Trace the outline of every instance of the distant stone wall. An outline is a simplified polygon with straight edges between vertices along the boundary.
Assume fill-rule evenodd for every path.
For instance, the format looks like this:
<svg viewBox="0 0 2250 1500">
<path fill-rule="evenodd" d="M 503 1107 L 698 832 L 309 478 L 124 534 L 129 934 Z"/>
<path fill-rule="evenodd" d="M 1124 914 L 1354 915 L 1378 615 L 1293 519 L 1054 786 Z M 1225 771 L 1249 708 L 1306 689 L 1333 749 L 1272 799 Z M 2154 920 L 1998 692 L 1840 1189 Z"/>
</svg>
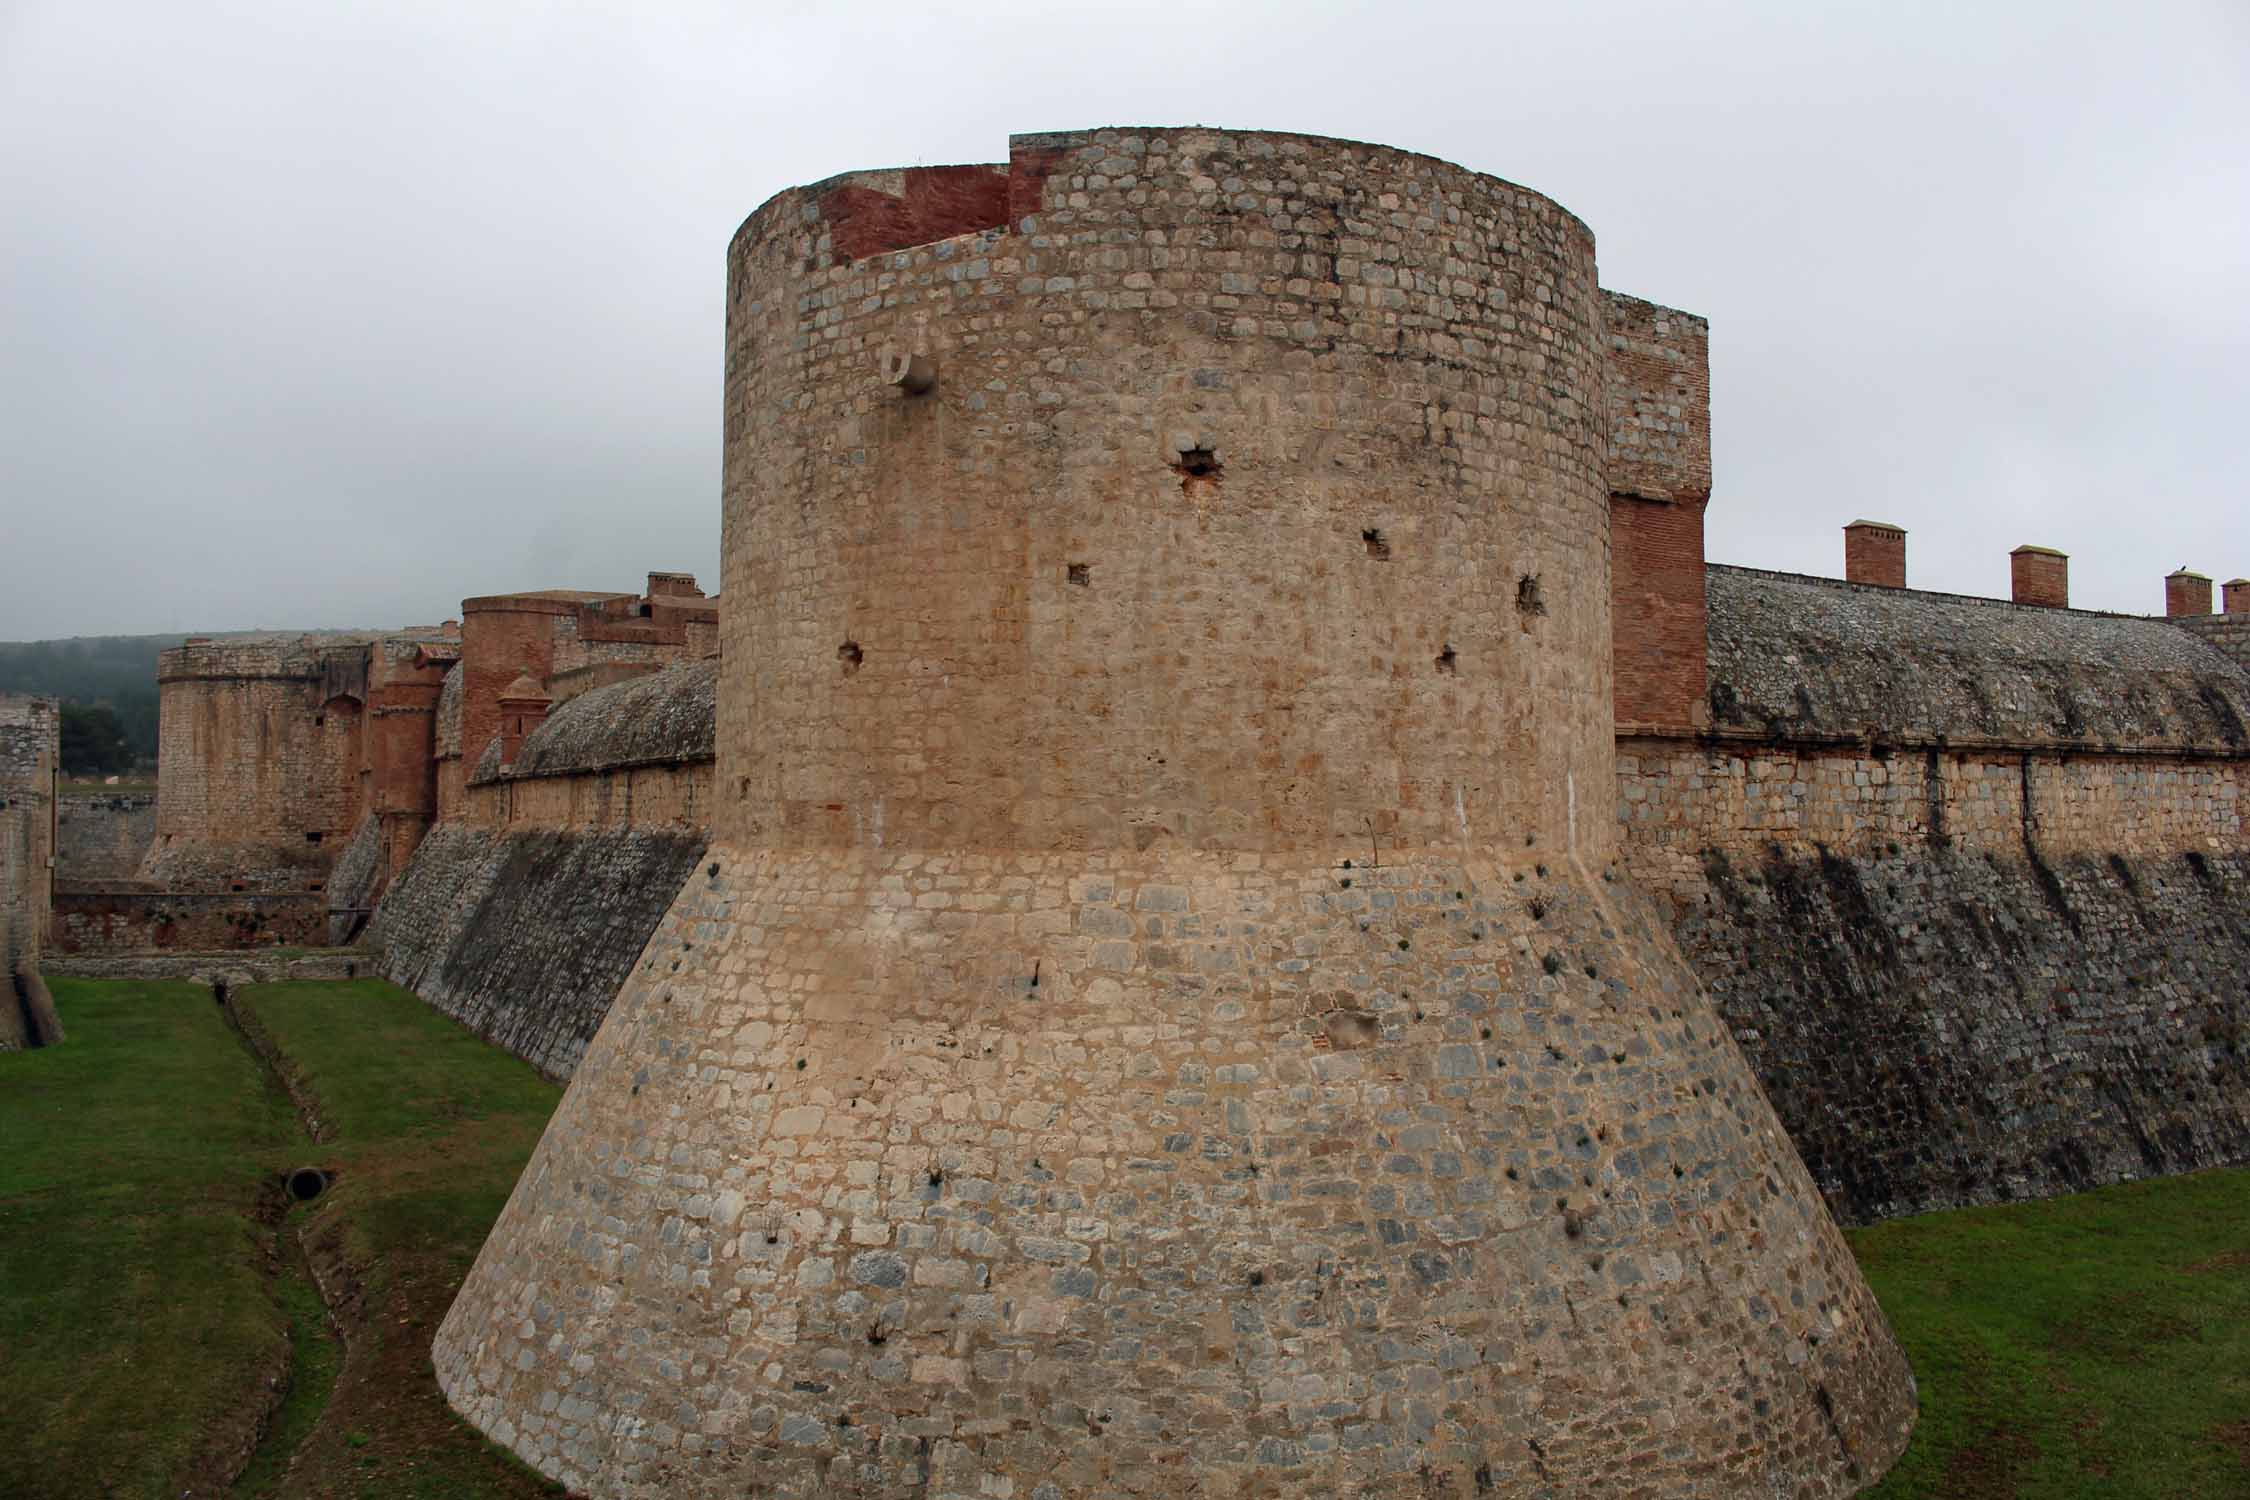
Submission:
<svg viewBox="0 0 2250 1500">
<path fill-rule="evenodd" d="M 156 799 L 153 793 L 61 798 L 57 807 L 56 876 L 65 886 L 80 881 L 112 881 L 132 878 L 150 849 L 156 833 Z"/>
<path fill-rule="evenodd" d="M 431 831 L 386 896 L 368 939 L 384 975 L 559 1081 L 569 1077 L 645 943 L 703 855 L 707 837 L 695 830 L 512 828 L 442 823 Z"/>
<path fill-rule="evenodd" d="M 379 820 L 374 815 L 364 819 L 336 861 L 325 890 L 328 919 L 327 942 L 343 946 L 355 939 L 367 924 L 385 881 L 385 845 Z"/>
<path fill-rule="evenodd" d="M 368 955 L 356 949 L 227 949 L 214 951 L 150 950 L 55 955 L 44 965 L 48 974 L 58 977 L 114 979 L 178 979 L 207 984 L 217 981 L 235 983 L 354 979 L 373 972 Z"/>
<path fill-rule="evenodd" d="M 617 828 L 707 830 L 711 823 L 716 683 L 716 662 L 679 665 L 585 692 L 560 705 L 524 742 L 515 762 L 502 774 L 495 759 L 464 788 L 460 815 L 465 821 L 491 826 L 597 829 Z"/>
<path fill-rule="evenodd" d="M 361 808 L 362 725 L 368 688 L 368 637 L 308 635 L 195 640 L 159 655 L 159 784 L 156 839 L 137 874 L 152 884 L 180 891 L 300 890 L 324 880 L 338 848 L 357 824 Z"/>
<path fill-rule="evenodd" d="M 0 1051 L 60 1040 L 61 1031 L 38 971 L 49 932 L 54 842 L 54 785 L 59 756 L 59 710 L 54 699 L 0 694 Z"/>
<path fill-rule="evenodd" d="M 325 895 L 315 891 L 159 892 L 120 883 L 110 888 L 58 890 L 55 894 L 51 951 L 71 955 L 118 952 L 142 948 L 198 950 L 268 946 L 321 946 L 328 942 L 329 923 Z"/>
</svg>

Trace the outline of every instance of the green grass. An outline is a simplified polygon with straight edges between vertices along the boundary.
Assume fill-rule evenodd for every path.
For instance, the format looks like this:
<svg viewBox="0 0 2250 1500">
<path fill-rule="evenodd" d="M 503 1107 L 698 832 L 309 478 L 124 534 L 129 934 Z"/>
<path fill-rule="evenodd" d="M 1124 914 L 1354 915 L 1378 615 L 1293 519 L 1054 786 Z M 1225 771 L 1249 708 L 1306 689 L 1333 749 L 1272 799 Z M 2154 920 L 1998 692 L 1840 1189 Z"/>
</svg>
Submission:
<svg viewBox="0 0 2250 1500">
<path fill-rule="evenodd" d="M 443 1133 L 461 1122 L 511 1115 L 535 1115 L 542 1125 L 561 1092 L 530 1068 L 416 999 L 410 992 L 376 979 L 264 984 L 243 988 L 235 998 L 258 1017 L 320 1103 L 322 1117 L 341 1141 L 364 1144 Z"/>
<path fill-rule="evenodd" d="M 439 1250 L 466 1272 L 560 1096 L 559 1087 L 396 986 L 377 980 L 269 984 L 246 987 L 236 996 L 283 1052 L 299 1084 L 317 1099 L 322 1120 L 333 1133 L 330 1152 L 341 1157 L 343 1190 L 334 1201 L 350 1208 L 353 1260 L 372 1264 L 401 1249 Z M 350 1192 L 364 1172 L 380 1174 L 380 1191 Z"/>
<path fill-rule="evenodd" d="M 245 1500 L 276 1494 L 285 1478 L 291 1457 L 312 1433 L 325 1410 L 342 1365 L 344 1350 L 315 1284 L 303 1263 L 303 1251 L 293 1238 L 304 1211 L 291 1213 L 290 1236 L 282 1250 L 293 1259 L 293 1273 L 277 1280 L 276 1289 L 288 1319 L 291 1350 L 291 1379 L 267 1433 L 231 1492 Z"/>
<path fill-rule="evenodd" d="M 0 1456 L 0 1495 L 12 1500 L 210 1495 L 216 1434 L 233 1433 L 237 1458 L 280 1376 L 289 1386 L 235 1493 L 242 1496 L 503 1497 L 543 1493 L 547 1487 L 449 1414 L 429 1377 L 428 1342 L 561 1092 L 400 989 L 375 981 L 243 987 L 234 1005 L 280 1047 L 293 1077 L 316 1098 L 332 1139 L 313 1145 L 284 1094 L 230 1028 L 208 989 L 184 983 L 58 980 L 53 985 L 69 1039 L 63 1047 L 0 1055 Z M 332 1169 L 337 1187 L 273 1228 L 277 1174 L 310 1161 Z M 352 1287 L 350 1355 L 336 1342 L 297 1245 L 299 1231 L 332 1283 Z"/>
<path fill-rule="evenodd" d="M 256 1399 L 250 1372 L 274 1367 L 287 1343 L 287 1319 L 269 1291 L 264 1259 L 273 1236 L 255 1220 L 263 1183 L 305 1143 L 294 1116 L 226 1026 L 208 990 L 183 983 L 56 981 L 52 984 L 70 1041 L 59 1048 L 0 1054 L 0 1371 L 0 1494 L 18 1497 L 157 1494 L 186 1471 L 214 1428 Z"/>
<path fill-rule="evenodd" d="M 1911 1359 L 1920 1387 L 1921 1418 L 1907 1455 L 1873 1494 L 1887 1500 L 1927 1496 L 1952 1500 L 2250 1496 L 2250 1170 L 2223 1170 L 2110 1188 L 2060 1199 L 1920 1216 L 1854 1231 L 1853 1250 Z"/>
<path fill-rule="evenodd" d="M 561 1095 L 559 1088 L 394 985 L 367 980 L 247 986 L 234 1001 L 281 1052 L 298 1088 L 312 1096 L 331 1137 L 319 1150 L 337 1185 L 304 1213 L 314 1255 L 355 1285 L 362 1314 L 347 1369 L 280 1495 L 350 1495 L 361 1500 L 417 1500 L 421 1497 L 530 1495 L 550 1488 L 449 1413 L 429 1373 L 429 1342 Z"/>
<path fill-rule="evenodd" d="M 559 1097 L 558 1089 L 397 988 L 375 981 L 248 986 L 234 1000 L 279 1048 L 334 1136 L 315 1148 L 202 989 L 187 984 L 57 980 L 54 988 L 70 1039 L 63 1047 L 0 1058 L 0 1496 L 38 1500 L 84 1495 L 169 1496 L 213 1425 L 256 1404 L 251 1378 L 294 1342 L 299 1377 L 239 1493 L 391 1500 L 529 1496 L 552 1491 L 448 1413 L 428 1372 L 428 1341 Z M 1912 1447 L 1875 1495 L 1976 1500 L 2088 1497 L 2250 1497 L 2250 1169 L 2135 1184 L 2057 1200 L 1923 1216 L 1853 1232 L 1850 1241 L 1916 1368 L 1923 1410 Z M 273 1277 L 259 1196 L 278 1169 L 311 1159 L 336 1171 L 335 1189 L 289 1216 L 329 1275 L 354 1287 L 351 1353 L 339 1370 L 305 1283 Z"/>
</svg>

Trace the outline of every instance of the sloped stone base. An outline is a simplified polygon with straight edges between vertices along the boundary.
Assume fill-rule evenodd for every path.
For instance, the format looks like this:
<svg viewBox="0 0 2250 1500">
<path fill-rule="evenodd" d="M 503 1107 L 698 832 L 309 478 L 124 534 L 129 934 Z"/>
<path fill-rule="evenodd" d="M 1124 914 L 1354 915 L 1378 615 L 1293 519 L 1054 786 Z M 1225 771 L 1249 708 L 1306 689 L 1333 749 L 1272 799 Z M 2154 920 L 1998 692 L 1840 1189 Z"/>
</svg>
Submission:
<svg viewBox="0 0 2250 1500">
<path fill-rule="evenodd" d="M 460 1412 L 547 1474 L 594 1496 L 1565 1495 L 1843 1495 L 1875 1480 L 1904 1446 L 1915 1408 L 1905 1360 L 1758 1085 L 1647 903 L 1618 883 L 1532 862 L 1354 864 L 1258 857 L 777 853 L 714 846 L 640 957 L 435 1343 L 439 1380 Z"/>
</svg>

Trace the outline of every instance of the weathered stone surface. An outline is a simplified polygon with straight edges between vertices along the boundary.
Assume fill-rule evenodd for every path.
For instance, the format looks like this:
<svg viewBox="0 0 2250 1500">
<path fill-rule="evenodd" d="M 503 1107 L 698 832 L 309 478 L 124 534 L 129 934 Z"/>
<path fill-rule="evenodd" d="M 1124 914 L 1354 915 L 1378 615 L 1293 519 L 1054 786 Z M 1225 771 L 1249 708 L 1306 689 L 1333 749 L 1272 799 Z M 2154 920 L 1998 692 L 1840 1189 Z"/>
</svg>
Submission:
<svg viewBox="0 0 2250 1500">
<path fill-rule="evenodd" d="M 1151 865 L 1110 857 L 782 856 L 716 847 L 641 958 L 439 1341 L 440 1374 L 457 1405 L 548 1472 L 597 1493 L 825 1493 L 849 1474 L 871 1494 L 907 1493 L 930 1476 L 922 1438 L 957 1434 L 960 1494 L 1001 1479 L 1074 1493 L 1166 1491 L 1179 1465 L 1214 1483 L 1338 1494 L 1484 1472 L 1501 1493 L 1571 1474 L 1572 1493 L 1631 1488 L 1649 1450 L 1699 1454 L 1688 1493 L 1741 1494 L 1786 1470 L 1851 1481 L 1822 1402 L 1843 1413 L 1852 1457 L 1870 1477 L 1904 1433 L 1903 1377 L 1875 1309 L 1747 1069 L 1645 905 L 1618 886 L 1498 864 L 1298 867 L 1269 857 L 1222 874 L 1191 858 Z M 1114 968 L 1093 939 L 1062 937 L 1072 886 L 1095 874 L 1134 935 Z M 1725 1354 L 1730 1379 L 1717 1387 L 1674 1336 Z M 699 1419 L 641 1427 L 630 1417 L 684 1401 Z M 1153 884 L 1178 911 L 1148 912 L 1136 898 Z M 706 1207 L 731 1192 L 739 1221 Z M 792 914 L 835 913 L 808 931 Z"/>
<path fill-rule="evenodd" d="M 2238 664 L 2250 671 L 2250 609 L 2238 608 L 2228 613 L 2177 617 L 2168 622 L 2175 627 L 2186 630 L 2222 651 Z M 2244 592 L 2240 585 L 2231 585 L 2238 592 Z"/>
<path fill-rule="evenodd" d="M 1710 989 L 1838 1216 L 1862 1220 L 2250 1159 L 2250 804 L 2242 730 L 2250 673 L 2172 623 L 1715 568 L 1709 569 L 1713 734 L 1627 736 L 1618 749 L 1619 814 L 1628 869 L 1668 904 L 1679 941 Z"/>
<path fill-rule="evenodd" d="M 368 939 L 384 975 L 556 1079 L 568 1077 L 642 946 L 703 851 L 704 837 L 687 831 L 515 829 L 443 823 L 430 832 L 384 901 Z"/>
<path fill-rule="evenodd" d="M 1676 890 L 1679 934 L 1834 1211 L 1849 1222 L 2061 1191 L 2250 1159 L 2250 858 L 2209 856 L 2060 858 L 1915 845 L 1896 854 L 1782 853 L 1736 862 L 1714 853 L 1698 886 Z"/>
<path fill-rule="evenodd" d="M 133 878 L 153 841 L 156 827 L 155 798 L 151 793 L 64 796 L 57 801 L 55 871 L 58 884 L 68 885 L 83 881 L 119 881 Z"/>
<path fill-rule="evenodd" d="M 2005 601 L 1907 591 L 1715 565 L 1708 570 L 1710 708 L 1714 725 L 1778 734 L 2040 744 L 2243 748 L 2250 745 L 2250 672 L 2197 638 L 2167 621 L 2020 606 Z"/>
<path fill-rule="evenodd" d="M 560 776 L 709 759 L 714 753 L 717 670 L 716 660 L 678 664 L 648 675 L 590 691 L 557 707 L 527 740 L 509 772 L 518 777 Z"/>
<path fill-rule="evenodd" d="M 59 763 L 59 707 L 52 698 L 0 694 L 0 1050 L 60 1041 L 61 1029 L 39 973 L 51 921 L 56 776 Z"/>
<path fill-rule="evenodd" d="M 1560 1493 L 1840 1495 L 1875 1477 L 1903 1446 L 1913 1407 L 1904 1360 L 1752 1076 L 1646 902 L 1600 876 L 1613 850 L 1605 313 L 1585 227 L 1540 196 L 1421 156 L 1304 137 L 1161 129 L 1018 137 L 1003 200 L 970 174 L 863 173 L 780 195 L 750 218 L 729 257 L 725 662 L 718 704 L 716 837 L 635 966 L 434 1345 L 439 1381 L 459 1410 L 546 1473 L 599 1496 Z M 883 383 L 911 355 L 937 376 L 926 394 Z M 897 239 L 936 222 L 965 233 L 927 245 Z"/>
</svg>

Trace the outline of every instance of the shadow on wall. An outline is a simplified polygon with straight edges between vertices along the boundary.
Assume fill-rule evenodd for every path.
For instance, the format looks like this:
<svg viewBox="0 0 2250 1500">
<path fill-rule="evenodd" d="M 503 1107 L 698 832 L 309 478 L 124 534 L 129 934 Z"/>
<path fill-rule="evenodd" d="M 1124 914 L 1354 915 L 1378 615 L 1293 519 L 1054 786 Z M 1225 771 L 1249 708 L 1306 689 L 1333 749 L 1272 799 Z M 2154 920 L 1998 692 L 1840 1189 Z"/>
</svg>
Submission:
<svg viewBox="0 0 2250 1500">
<path fill-rule="evenodd" d="M 708 839 L 697 831 L 508 829 L 446 824 L 433 829 L 387 894 L 367 937 L 384 975 L 558 1081 L 568 1079 L 636 959 L 703 854 Z"/>
<path fill-rule="evenodd" d="M 1773 850 L 1754 865 L 1707 853 L 1701 878 L 1672 886 L 1676 933 L 1753 1063 L 1803 1158 L 1838 1217 L 1854 1223 L 1947 1207 L 2050 1194 L 2250 1159 L 2250 857 L 2191 853 L 2161 859 L 1966 851 L 1934 843 L 1861 857 Z"/>
</svg>

